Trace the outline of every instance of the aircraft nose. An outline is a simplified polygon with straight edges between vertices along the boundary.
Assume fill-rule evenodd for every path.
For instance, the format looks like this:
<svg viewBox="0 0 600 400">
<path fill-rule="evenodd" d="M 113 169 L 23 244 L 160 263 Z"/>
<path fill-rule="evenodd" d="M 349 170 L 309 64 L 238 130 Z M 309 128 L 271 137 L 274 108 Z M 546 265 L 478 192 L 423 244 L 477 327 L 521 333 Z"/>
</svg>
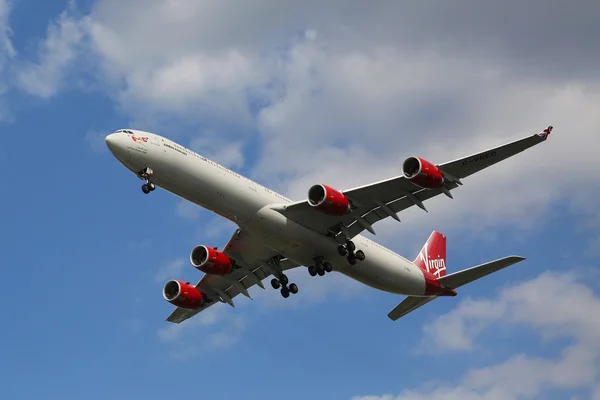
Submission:
<svg viewBox="0 0 600 400">
<path fill-rule="evenodd" d="M 105 139 L 106 144 L 109 149 L 114 153 L 117 147 L 117 138 L 115 133 L 110 133 L 112 134 L 107 135 Z"/>
<path fill-rule="evenodd" d="M 129 157 L 129 152 L 125 143 L 125 138 L 123 134 L 119 133 L 113 133 L 105 136 L 105 141 L 107 146 L 113 155 L 119 160 L 123 161 Z"/>
</svg>

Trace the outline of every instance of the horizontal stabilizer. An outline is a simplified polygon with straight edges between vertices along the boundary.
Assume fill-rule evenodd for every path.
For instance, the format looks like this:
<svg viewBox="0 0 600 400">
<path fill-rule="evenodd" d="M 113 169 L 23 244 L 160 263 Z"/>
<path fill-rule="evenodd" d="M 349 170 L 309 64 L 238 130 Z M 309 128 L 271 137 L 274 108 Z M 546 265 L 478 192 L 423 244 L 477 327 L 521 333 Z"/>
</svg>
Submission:
<svg viewBox="0 0 600 400">
<path fill-rule="evenodd" d="M 476 280 L 526 259 L 524 257 L 514 256 L 510 256 L 497 260 L 493 261 L 460 271 L 438 278 L 438 281 L 444 286 L 448 288 L 455 289 Z"/>
<path fill-rule="evenodd" d="M 404 300 L 395 307 L 388 315 L 389 318 L 394 321 L 407 314 L 435 299 L 437 296 L 426 297 L 408 296 Z"/>
<path fill-rule="evenodd" d="M 476 280 L 526 259 L 524 257 L 516 256 L 511 256 L 500 259 L 476 266 L 437 278 L 441 285 L 450 289 L 455 289 Z M 438 296 L 423 297 L 419 296 L 407 296 L 404 300 L 395 307 L 387 316 L 394 321 L 437 298 Z"/>
</svg>

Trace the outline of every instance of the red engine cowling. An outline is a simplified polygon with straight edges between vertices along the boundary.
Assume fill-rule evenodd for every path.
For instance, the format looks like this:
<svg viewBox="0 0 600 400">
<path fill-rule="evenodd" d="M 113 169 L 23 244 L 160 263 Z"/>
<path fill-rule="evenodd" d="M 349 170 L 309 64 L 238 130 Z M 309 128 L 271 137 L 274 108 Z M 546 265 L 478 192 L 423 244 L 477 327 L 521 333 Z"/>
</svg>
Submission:
<svg viewBox="0 0 600 400">
<path fill-rule="evenodd" d="M 309 204 L 325 214 L 339 216 L 343 215 L 349 211 L 350 209 L 349 201 L 345 195 L 338 191 L 326 185 L 313 185 L 308 192 L 308 200 Z"/>
<path fill-rule="evenodd" d="M 423 188 L 430 189 L 435 189 L 441 187 L 444 182 L 444 178 L 442 172 L 433 164 L 419 157 L 408 157 L 403 164 L 403 173 L 405 177 L 413 183 Z"/>
<path fill-rule="evenodd" d="M 190 254 L 190 260 L 193 266 L 204 273 L 223 276 L 229 274 L 232 269 L 232 262 L 225 254 L 211 247 L 201 245 L 195 247 Z"/>
<path fill-rule="evenodd" d="M 194 310 L 202 306 L 204 302 L 204 296 L 197 288 L 186 283 L 176 280 L 170 280 L 165 285 L 163 289 L 163 297 L 172 304 L 178 307 Z"/>
</svg>

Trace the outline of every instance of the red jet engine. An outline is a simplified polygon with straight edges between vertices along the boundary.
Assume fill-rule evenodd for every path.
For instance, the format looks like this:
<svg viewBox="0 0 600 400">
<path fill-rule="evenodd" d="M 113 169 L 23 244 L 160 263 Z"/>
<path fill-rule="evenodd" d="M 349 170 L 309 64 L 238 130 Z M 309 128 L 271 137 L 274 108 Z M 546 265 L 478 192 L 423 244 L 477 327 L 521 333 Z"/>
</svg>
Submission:
<svg viewBox="0 0 600 400">
<path fill-rule="evenodd" d="M 223 253 L 211 247 L 201 245 L 195 247 L 190 254 L 190 260 L 193 266 L 204 273 L 223 276 L 229 274 L 232 269 L 232 263 L 229 257 L 228 257 Z"/>
<path fill-rule="evenodd" d="M 308 192 L 308 202 L 311 206 L 324 213 L 329 215 L 340 216 L 346 214 L 350 209 L 349 200 L 343 193 L 325 185 L 313 185 Z"/>
<path fill-rule="evenodd" d="M 441 187 L 444 183 L 444 178 L 442 172 L 433 164 L 424 159 L 417 157 L 408 157 L 403 164 L 403 171 L 404 177 L 419 187 L 427 189 L 436 189 Z"/>
<path fill-rule="evenodd" d="M 163 297 L 172 304 L 178 307 L 194 310 L 202 306 L 204 302 L 204 296 L 197 288 L 181 281 L 175 280 L 170 280 L 165 285 L 163 289 Z"/>
</svg>

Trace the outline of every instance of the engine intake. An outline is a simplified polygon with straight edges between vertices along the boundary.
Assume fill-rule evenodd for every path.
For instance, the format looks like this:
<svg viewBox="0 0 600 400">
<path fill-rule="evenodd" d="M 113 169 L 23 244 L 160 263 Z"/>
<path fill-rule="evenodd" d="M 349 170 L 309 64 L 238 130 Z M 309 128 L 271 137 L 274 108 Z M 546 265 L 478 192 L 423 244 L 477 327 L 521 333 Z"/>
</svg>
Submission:
<svg viewBox="0 0 600 400">
<path fill-rule="evenodd" d="M 191 252 L 190 257 L 190 261 L 193 266 L 204 273 L 223 276 L 229 274 L 232 269 L 232 263 L 229 257 L 217 250 L 207 246 L 201 245 L 195 247 Z"/>
<path fill-rule="evenodd" d="M 404 161 L 402 169 L 403 169 L 403 176 L 416 185 L 426 189 L 433 189 L 440 188 L 444 183 L 444 178 L 442 172 L 433 164 L 424 159 L 417 157 L 409 157 Z"/>
<path fill-rule="evenodd" d="M 349 200 L 343 193 L 325 185 L 313 185 L 308 192 L 308 202 L 311 206 L 324 213 L 330 215 L 340 216 L 346 214 L 350 209 Z"/>
<path fill-rule="evenodd" d="M 186 283 L 176 280 L 169 280 L 163 288 L 163 297 L 170 303 L 178 307 L 195 310 L 204 304 L 204 296 L 197 288 Z"/>
</svg>

